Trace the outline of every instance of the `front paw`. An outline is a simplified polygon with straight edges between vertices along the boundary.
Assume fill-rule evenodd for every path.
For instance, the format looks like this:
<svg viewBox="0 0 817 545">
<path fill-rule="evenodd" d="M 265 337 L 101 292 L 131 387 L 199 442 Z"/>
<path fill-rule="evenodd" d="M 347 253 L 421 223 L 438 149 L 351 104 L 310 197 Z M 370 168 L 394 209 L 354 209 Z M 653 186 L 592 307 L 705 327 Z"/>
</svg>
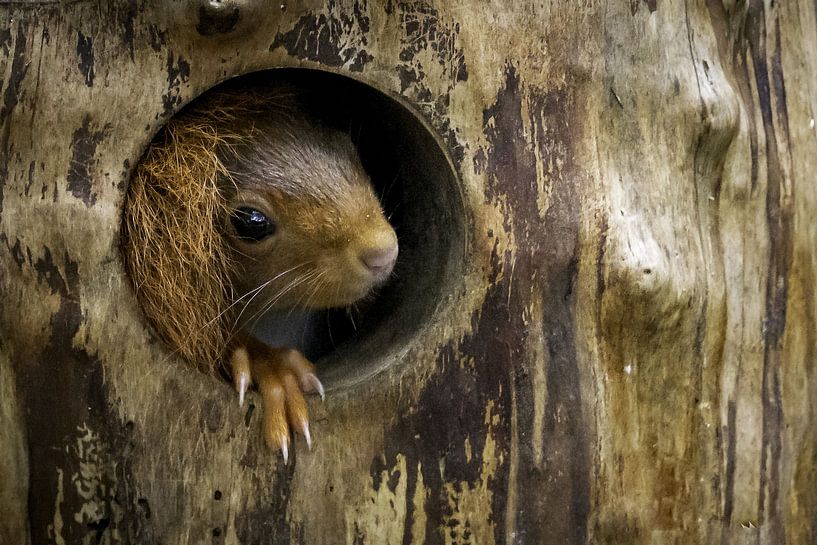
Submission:
<svg viewBox="0 0 817 545">
<path fill-rule="evenodd" d="M 315 366 L 298 351 L 290 348 L 272 348 L 253 338 L 245 338 L 231 349 L 230 360 L 234 385 L 239 394 L 239 404 L 243 405 L 245 394 L 250 384 L 255 382 L 262 396 L 263 412 L 263 426 L 265 439 L 270 448 L 276 450 L 280 449 L 286 462 L 288 458 L 291 430 L 303 435 L 308 447 L 311 448 L 311 438 L 308 420 L 308 413 L 303 393 L 316 392 L 323 397 L 324 393 L 323 387 L 316 375 Z"/>
</svg>

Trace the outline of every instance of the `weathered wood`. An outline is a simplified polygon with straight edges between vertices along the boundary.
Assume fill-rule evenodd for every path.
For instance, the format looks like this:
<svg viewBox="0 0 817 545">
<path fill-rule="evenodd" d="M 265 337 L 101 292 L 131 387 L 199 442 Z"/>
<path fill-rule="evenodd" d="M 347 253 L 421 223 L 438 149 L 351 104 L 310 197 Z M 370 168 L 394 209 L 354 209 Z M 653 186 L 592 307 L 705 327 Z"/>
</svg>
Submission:
<svg viewBox="0 0 817 545">
<path fill-rule="evenodd" d="M 123 1 L 108 3 L 11 3 L 0 7 L 0 539 L 4 543 L 164 543 L 437 544 L 563 543 L 803 544 L 817 542 L 817 383 L 815 376 L 817 249 L 817 9 L 807 0 L 561 2 L 393 1 L 167 2 Z M 289 467 L 265 451 L 256 416 L 239 411 L 229 385 L 187 367 L 150 335 L 121 264 L 117 233 L 128 176 L 153 135 L 182 105 L 222 80 L 251 71 L 281 66 L 319 68 L 351 76 L 397 97 L 416 108 L 440 135 L 463 187 L 467 241 L 458 276 L 429 324 L 383 371 L 359 381 L 337 379 L 324 404 L 311 402 L 316 444 L 312 453 L 299 446 Z"/>
</svg>

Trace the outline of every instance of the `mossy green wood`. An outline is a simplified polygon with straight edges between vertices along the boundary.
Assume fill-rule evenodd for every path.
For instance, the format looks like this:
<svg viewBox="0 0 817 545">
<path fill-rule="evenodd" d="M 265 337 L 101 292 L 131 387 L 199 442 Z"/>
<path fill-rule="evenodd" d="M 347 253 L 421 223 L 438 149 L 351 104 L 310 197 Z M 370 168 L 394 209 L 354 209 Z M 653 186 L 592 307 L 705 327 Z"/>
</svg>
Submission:
<svg viewBox="0 0 817 545">
<path fill-rule="evenodd" d="M 423 1 L 141 2 L 11 3 L 0 12 L 0 543 L 150 543 L 449 544 L 563 543 L 804 544 L 817 540 L 817 380 L 813 371 L 816 340 L 817 214 L 817 15 L 813 1 L 709 1 L 531 2 Z M 299 445 L 288 467 L 263 447 L 257 414 L 247 418 L 227 384 L 189 368 L 152 336 L 138 308 L 118 252 L 120 216 L 129 175 L 152 136 L 184 103 L 230 76 L 281 66 L 319 68 L 349 75 L 406 101 L 439 132 L 462 184 L 467 242 L 459 274 L 429 325 L 385 370 L 358 383 L 339 381 L 324 403 L 312 402 L 314 450 Z"/>
</svg>

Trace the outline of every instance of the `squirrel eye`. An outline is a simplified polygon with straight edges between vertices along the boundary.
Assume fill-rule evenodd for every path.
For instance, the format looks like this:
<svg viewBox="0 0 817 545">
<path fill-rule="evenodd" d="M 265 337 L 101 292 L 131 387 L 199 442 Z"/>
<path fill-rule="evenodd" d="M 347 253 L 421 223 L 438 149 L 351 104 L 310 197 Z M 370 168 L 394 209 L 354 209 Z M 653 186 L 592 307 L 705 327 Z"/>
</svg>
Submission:
<svg viewBox="0 0 817 545">
<path fill-rule="evenodd" d="M 265 215 L 257 209 L 246 207 L 242 207 L 233 211 L 231 218 L 231 222 L 236 232 L 240 238 L 251 241 L 259 241 L 275 233 L 276 229 L 276 225 Z"/>
</svg>

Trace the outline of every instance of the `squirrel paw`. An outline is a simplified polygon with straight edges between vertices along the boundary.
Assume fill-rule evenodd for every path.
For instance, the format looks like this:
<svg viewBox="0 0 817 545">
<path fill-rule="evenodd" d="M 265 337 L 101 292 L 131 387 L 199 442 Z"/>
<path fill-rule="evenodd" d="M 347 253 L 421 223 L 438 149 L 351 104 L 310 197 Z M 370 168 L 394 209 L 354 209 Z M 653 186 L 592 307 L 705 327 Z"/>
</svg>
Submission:
<svg viewBox="0 0 817 545">
<path fill-rule="evenodd" d="M 324 389 L 316 375 L 315 366 L 298 351 L 290 348 L 273 348 L 253 339 L 247 343 L 234 348 L 230 357 L 233 381 L 239 396 L 239 406 L 243 405 L 245 394 L 253 380 L 257 385 L 262 397 L 264 419 L 263 426 L 265 439 L 269 447 L 275 450 L 280 449 L 286 463 L 288 459 L 290 436 L 290 429 L 302 434 L 309 448 L 311 449 L 311 437 L 309 429 L 307 409 L 303 393 L 315 392 L 324 398 Z"/>
</svg>

